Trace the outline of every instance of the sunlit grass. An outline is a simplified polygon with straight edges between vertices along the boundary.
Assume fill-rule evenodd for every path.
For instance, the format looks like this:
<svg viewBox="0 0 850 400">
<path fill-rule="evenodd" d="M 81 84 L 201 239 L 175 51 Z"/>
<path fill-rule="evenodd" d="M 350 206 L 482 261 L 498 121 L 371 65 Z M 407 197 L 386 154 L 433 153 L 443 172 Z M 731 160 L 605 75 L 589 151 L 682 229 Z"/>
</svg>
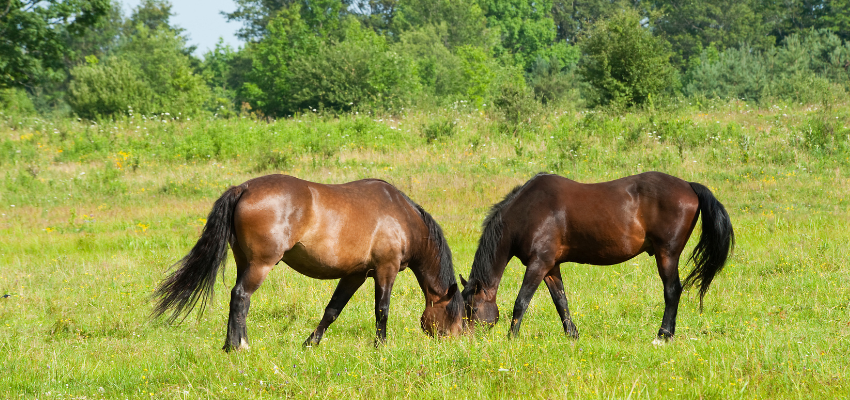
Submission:
<svg viewBox="0 0 850 400">
<path fill-rule="evenodd" d="M 248 120 L 180 122 L 118 121 L 102 127 L 70 121 L 8 120 L 0 132 L 0 291 L 9 297 L 0 298 L 0 396 L 51 398 L 272 398 L 291 397 L 542 398 L 565 397 L 590 398 L 837 398 L 850 396 L 846 356 L 850 350 L 849 202 L 848 114 L 841 110 L 818 114 L 812 107 L 753 110 L 735 103 L 706 110 L 683 110 L 668 114 L 631 114 L 620 117 L 550 112 L 512 136 L 500 133 L 493 116 L 445 111 L 458 122 L 454 135 L 428 144 L 420 132 L 430 116 L 316 118 L 268 123 Z M 401 272 L 393 290 L 387 345 L 374 349 L 374 288 L 370 280 L 359 290 L 317 348 L 300 347 L 317 323 L 336 283 L 309 279 L 280 264 L 253 297 L 248 322 L 251 350 L 233 354 L 222 353 L 230 286 L 234 282 L 233 259 L 206 314 L 175 327 L 148 320 L 150 294 L 166 269 L 186 253 L 198 236 L 214 199 L 227 187 L 262 173 L 283 172 L 319 182 L 336 183 L 369 177 L 388 179 L 433 214 L 446 232 L 458 272 L 467 276 L 487 208 L 538 171 L 550 171 L 584 182 L 607 180 L 647 170 L 658 170 L 708 185 L 729 211 L 739 240 L 734 257 L 712 285 L 701 315 L 695 291 L 685 292 L 680 307 L 676 340 L 664 347 L 651 346 L 663 312 L 662 289 L 653 258 L 643 255 L 617 266 L 562 265 L 567 295 L 581 339 L 565 338 L 547 290 L 539 290 L 532 301 L 519 338 L 507 340 L 507 323 L 524 270 L 515 259 L 507 269 L 498 300 L 503 320 L 494 329 L 452 339 L 430 339 L 418 327 L 424 300 L 411 272 Z M 835 119 L 831 149 L 813 149 L 800 141 L 808 120 Z"/>
</svg>

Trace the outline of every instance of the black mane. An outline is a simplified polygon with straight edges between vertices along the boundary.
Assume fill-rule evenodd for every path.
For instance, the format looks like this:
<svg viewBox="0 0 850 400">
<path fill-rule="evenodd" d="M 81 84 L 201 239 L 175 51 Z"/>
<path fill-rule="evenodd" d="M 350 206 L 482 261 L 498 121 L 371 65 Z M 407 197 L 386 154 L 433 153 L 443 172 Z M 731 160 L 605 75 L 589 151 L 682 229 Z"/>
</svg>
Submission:
<svg viewBox="0 0 850 400">
<path fill-rule="evenodd" d="M 418 212 L 421 218 L 428 228 L 429 232 L 429 237 L 436 249 L 439 255 L 439 271 L 438 276 L 444 288 L 448 289 L 453 285 L 457 286 L 453 265 L 452 254 L 440 225 L 435 221 L 431 215 L 420 206 L 399 190 L 402 195 Z M 458 290 L 449 302 L 446 307 L 447 314 L 452 318 L 460 317 L 463 307 L 463 299 Z"/>
<path fill-rule="evenodd" d="M 502 218 L 502 212 L 530 182 L 542 175 L 547 175 L 546 173 L 540 172 L 523 184 L 515 187 L 499 202 L 492 206 L 487 216 L 482 224 L 482 234 L 475 254 L 473 263 L 468 282 L 464 291 L 465 293 L 475 287 L 475 282 L 489 282 L 492 276 L 494 260 L 497 248 L 502 240 L 502 235 L 504 226 Z"/>
</svg>

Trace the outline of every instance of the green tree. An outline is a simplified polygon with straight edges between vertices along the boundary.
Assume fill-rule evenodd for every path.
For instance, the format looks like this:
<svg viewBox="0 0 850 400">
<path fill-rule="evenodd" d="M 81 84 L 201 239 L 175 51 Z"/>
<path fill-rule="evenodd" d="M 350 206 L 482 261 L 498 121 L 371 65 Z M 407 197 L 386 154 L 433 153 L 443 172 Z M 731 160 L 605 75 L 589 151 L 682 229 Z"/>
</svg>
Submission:
<svg viewBox="0 0 850 400">
<path fill-rule="evenodd" d="M 556 40 L 561 41 L 566 41 L 571 44 L 576 43 L 582 33 L 593 23 L 608 16 L 613 11 L 619 9 L 620 0 L 554 0 L 551 14 L 556 27 Z"/>
<path fill-rule="evenodd" d="M 407 101 L 409 95 L 418 91 L 418 80 L 412 63 L 389 48 L 385 39 L 371 30 L 362 28 L 359 22 L 351 16 L 338 21 L 344 29 L 321 36 L 303 19 L 299 4 L 294 4 L 289 9 L 281 11 L 267 26 L 267 33 L 264 39 L 253 45 L 253 68 L 244 89 L 245 96 L 251 100 L 251 104 L 268 115 L 284 116 L 300 110 L 325 108 L 343 111 L 356 107 L 370 106 L 387 107 Z"/>
<path fill-rule="evenodd" d="M 110 116 L 135 111 L 145 114 L 156 111 L 155 96 L 149 84 L 145 82 L 140 72 L 127 60 L 119 58 L 112 58 L 103 63 L 93 61 L 88 65 L 76 67 L 70 71 L 72 78 L 70 85 L 68 100 L 75 112 L 81 117 L 91 119 L 103 116 Z"/>
<path fill-rule="evenodd" d="M 69 92 L 69 102 L 73 110 L 82 117 L 105 116 L 128 111 L 128 107 L 139 113 L 166 113 L 192 115 L 199 113 L 210 98 L 210 93 L 201 76 L 194 73 L 190 57 L 185 54 L 185 39 L 176 32 L 163 25 L 152 31 L 144 24 L 138 24 L 135 29 L 136 33 L 127 39 L 101 64 L 93 59 L 89 64 L 76 67 L 71 70 L 72 79 Z M 116 98 L 122 96 L 127 99 Z"/>
<path fill-rule="evenodd" d="M 300 14 L 301 20 L 317 34 L 322 35 L 337 31 L 341 28 L 340 22 L 343 17 L 349 14 L 349 8 L 352 0 L 235 0 L 238 9 L 231 13 L 221 12 L 229 21 L 237 21 L 242 23 L 243 27 L 237 32 L 237 36 L 247 42 L 256 42 L 264 38 L 269 32 L 268 26 L 280 13 L 286 12 L 296 6 Z"/>
<path fill-rule="evenodd" d="M 803 33 L 810 29 L 825 29 L 831 31 L 843 40 L 850 40 L 850 0 L 785 0 L 781 2 L 765 2 L 764 11 L 766 18 L 774 24 L 772 34 L 782 41 L 785 37 L 798 33 Z"/>
<path fill-rule="evenodd" d="M 398 43 L 394 44 L 393 49 L 412 60 L 423 90 L 426 94 L 450 101 L 467 98 L 465 88 L 466 82 L 462 76 L 461 59 L 446 47 L 446 37 L 445 23 L 438 26 L 427 25 L 409 30 L 402 33 Z"/>
<path fill-rule="evenodd" d="M 756 0 L 662 0 L 654 3 L 652 7 L 661 11 L 655 22 L 655 27 L 671 44 L 675 57 L 674 62 L 681 67 L 685 66 L 689 58 L 699 55 L 703 49 L 714 43 L 720 50 L 745 44 L 758 49 L 765 49 L 774 45 L 775 39 L 769 35 L 773 25 L 766 20 L 763 6 Z"/>
<path fill-rule="evenodd" d="M 230 46 L 224 44 L 223 39 L 219 38 L 215 48 L 205 53 L 201 65 L 201 75 L 212 92 L 212 107 L 217 114 L 229 116 L 245 99 L 240 96 L 240 90 L 246 80 L 251 68 L 251 56 L 246 48 L 235 50 Z"/>
<path fill-rule="evenodd" d="M 531 2 L 524 0 L 480 0 L 481 7 L 487 19 L 488 26 L 499 30 L 501 37 L 501 46 L 508 54 L 512 55 L 516 63 L 526 68 L 543 52 L 553 44 L 556 33 L 554 21 L 551 16 L 553 4 L 552 0 L 547 0 Z"/>
<path fill-rule="evenodd" d="M 99 21 L 110 9 L 110 0 L 8 0 L 4 7 L 0 6 L 0 65 L 0 88 L 17 87 L 27 87 L 31 89 L 45 80 L 63 80 L 68 36 L 76 36 Z"/>
<path fill-rule="evenodd" d="M 632 9 L 626 9 L 605 20 L 598 21 L 591 26 L 587 35 L 580 43 L 582 54 L 578 72 L 592 86 L 591 100 L 597 104 L 616 104 L 629 106 L 643 104 L 652 96 L 656 96 L 672 84 L 674 77 L 674 70 L 670 63 L 669 45 L 662 38 L 654 37 L 650 30 L 641 26 L 639 13 Z"/>
<path fill-rule="evenodd" d="M 438 0 L 434 1 L 422 0 L 401 0 L 394 12 L 394 17 L 390 26 L 393 34 L 397 36 L 401 32 L 427 26 L 434 26 L 438 29 L 444 44 L 450 50 L 460 46 L 469 45 L 482 46 L 486 47 L 490 45 L 489 32 L 487 28 L 487 20 L 482 9 L 474 1 L 458 0 Z"/>
</svg>

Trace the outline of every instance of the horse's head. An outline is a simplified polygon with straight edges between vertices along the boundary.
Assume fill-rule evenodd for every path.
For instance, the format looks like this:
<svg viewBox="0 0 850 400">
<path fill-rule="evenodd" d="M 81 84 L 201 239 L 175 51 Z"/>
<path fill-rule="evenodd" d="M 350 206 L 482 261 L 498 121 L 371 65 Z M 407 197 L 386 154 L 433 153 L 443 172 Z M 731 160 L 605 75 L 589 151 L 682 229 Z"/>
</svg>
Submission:
<svg viewBox="0 0 850 400">
<path fill-rule="evenodd" d="M 465 305 L 465 315 L 470 326 L 483 325 L 487 327 L 492 327 L 499 320 L 499 313 L 496 301 L 496 293 L 495 289 L 488 289 L 483 286 L 480 281 L 476 281 L 470 285 L 461 275 L 460 278 L 461 282 L 464 286 L 462 293 Z"/>
<path fill-rule="evenodd" d="M 457 284 L 453 284 L 449 288 L 444 296 L 434 301 L 427 302 L 426 307 L 420 319 L 422 329 L 431 336 L 457 336 L 463 331 L 463 314 L 459 307 L 460 300 L 454 300 L 455 296 L 459 296 Z"/>
</svg>

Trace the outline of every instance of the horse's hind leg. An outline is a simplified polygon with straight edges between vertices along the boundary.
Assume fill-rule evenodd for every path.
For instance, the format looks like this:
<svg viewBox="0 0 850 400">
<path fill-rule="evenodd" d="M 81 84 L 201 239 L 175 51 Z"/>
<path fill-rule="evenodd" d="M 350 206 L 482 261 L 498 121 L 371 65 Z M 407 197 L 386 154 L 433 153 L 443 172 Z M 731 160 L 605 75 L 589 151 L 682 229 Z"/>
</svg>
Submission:
<svg viewBox="0 0 850 400">
<path fill-rule="evenodd" d="M 577 339 L 579 334 L 575 325 L 571 319 L 571 317 L 560 271 L 560 265 L 556 265 L 543 280 L 548 288 L 554 304 L 559 314 L 565 333 L 570 336 Z"/>
<path fill-rule="evenodd" d="M 223 350 L 227 351 L 244 349 L 248 348 L 246 320 L 250 305 L 250 298 L 273 268 L 275 262 L 264 262 L 257 260 L 248 260 L 245 254 L 238 246 L 233 246 L 233 251 L 237 266 L 237 277 L 236 282 L 231 292 L 231 298 L 226 341 Z"/>
<path fill-rule="evenodd" d="M 326 330 L 335 320 L 353 295 L 365 281 L 366 276 L 350 276 L 341 278 L 336 288 L 320 322 L 317 327 L 311 334 L 304 343 L 305 347 L 319 344 Z"/>
<path fill-rule="evenodd" d="M 663 316 L 661 325 L 656 338 L 653 343 L 657 344 L 661 343 L 672 338 L 675 333 L 677 311 L 682 289 L 678 271 L 679 254 L 672 255 L 665 251 L 659 251 L 656 255 L 657 268 L 663 284 L 664 289 L 665 309 Z"/>
</svg>

